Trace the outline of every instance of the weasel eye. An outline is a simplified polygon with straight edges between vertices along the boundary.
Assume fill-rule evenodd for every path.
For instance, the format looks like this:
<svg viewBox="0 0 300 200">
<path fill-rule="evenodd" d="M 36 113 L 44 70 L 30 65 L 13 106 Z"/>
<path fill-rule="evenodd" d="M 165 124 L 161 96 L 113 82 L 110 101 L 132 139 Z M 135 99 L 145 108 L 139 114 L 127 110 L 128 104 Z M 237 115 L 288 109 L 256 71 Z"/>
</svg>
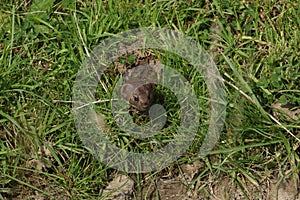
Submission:
<svg viewBox="0 0 300 200">
<path fill-rule="evenodd" d="M 148 96 L 148 100 L 152 99 L 151 98 L 150 93 Z"/>
<path fill-rule="evenodd" d="M 139 98 L 135 96 L 134 99 L 135 102 L 138 102 L 139 100 Z"/>
</svg>

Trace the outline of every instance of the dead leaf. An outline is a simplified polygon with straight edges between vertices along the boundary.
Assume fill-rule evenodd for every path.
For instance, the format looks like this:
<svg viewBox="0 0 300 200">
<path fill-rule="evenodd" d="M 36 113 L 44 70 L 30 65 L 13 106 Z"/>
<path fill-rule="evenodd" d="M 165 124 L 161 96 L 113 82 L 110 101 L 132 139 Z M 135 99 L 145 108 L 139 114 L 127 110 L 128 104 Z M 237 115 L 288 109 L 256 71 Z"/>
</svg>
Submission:
<svg viewBox="0 0 300 200">
<path fill-rule="evenodd" d="M 120 174 L 114 178 L 104 190 L 103 193 L 103 197 L 107 197 L 104 199 L 111 200 L 118 200 L 131 199 L 131 197 L 133 193 L 134 183 L 132 179 L 125 175 Z"/>
<path fill-rule="evenodd" d="M 274 116 L 279 119 L 283 119 L 288 121 L 297 120 L 300 118 L 300 108 L 298 107 L 293 106 L 289 104 L 285 105 L 283 105 L 279 103 L 273 103 L 272 105 Z"/>
</svg>

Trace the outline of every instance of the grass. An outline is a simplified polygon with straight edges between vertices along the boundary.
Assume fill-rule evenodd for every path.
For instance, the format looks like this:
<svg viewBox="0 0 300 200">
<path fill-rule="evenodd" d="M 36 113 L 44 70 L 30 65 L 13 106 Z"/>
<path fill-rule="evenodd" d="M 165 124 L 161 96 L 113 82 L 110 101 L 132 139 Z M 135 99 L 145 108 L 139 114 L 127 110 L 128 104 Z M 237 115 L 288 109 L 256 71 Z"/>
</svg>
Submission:
<svg viewBox="0 0 300 200">
<path fill-rule="evenodd" d="M 89 52 L 104 39 L 112 35 L 129 29 L 152 26 L 171 28 L 184 33 L 197 41 L 212 52 L 219 70 L 226 84 L 227 102 L 227 115 L 224 129 L 218 144 L 208 156 L 200 160 L 203 164 L 196 178 L 203 183 L 198 189 L 198 193 L 205 194 L 207 198 L 212 195 L 209 188 L 220 183 L 222 179 L 229 178 L 232 184 L 238 185 L 244 193 L 245 198 L 255 198 L 248 193 L 250 185 L 258 186 L 266 180 L 275 179 L 279 182 L 290 177 L 297 182 L 299 178 L 299 136 L 300 118 L 291 116 L 299 111 L 300 99 L 300 48 L 300 19 L 299 2 L 295 1 L 219 1 L 146 1 L 133 1 L 121 0 L 117 2 L 111 1 L 55 1 L 51 0 L 39 1 L 22 1 L 18 0 L 0 4 L 0 90 L 0 199 L 36 199 L 38 194 L 49 199 L 101 199 L 101 192 L 116 171 L 105 166 L 95 159 L 83 145 L 76 131 L 72 112 L 72 90 L 77 72 Z M 191 163 L 198 159 L 197 154 L 201 137 L 206 131 L 207 121 L 203 120 L 199 136 L 184 156 L 165 169 L 148 174 L 149 177 L 159 177 L 166 172 L 171 172 L 183 163 Z M 156 148 L 147 142 L 143 143 L 122 135 L 113 135 L 113 139 L 120 147 L 135 150 Z M 192 77 L 198 96 L 207 95 L 206 86 Z M 157 136 L 155 140 L 167 140 L 172 137 L 172 131 L 170 135 Z M 138 174 L 136 180 L 139 189 L 144 175 Z M 166 101 L 172 103 L 172 94 L 167 92 Z M 173 63 L 180 67 L 183 61 L 174 59 Z M 211 29 L 213 22 L 219 27 L 215 32 Z M 202 110 L 201 116 L 207 119 L 207 110 Z M 103 109 L 107 112 L 109 105 L 105 104 Z M 205 101 L 200 99 L 201 105 L 205 107 Z M 114 128 L 114 122 L 106 122 Z M 176 117 L 176 111 L 171 113 Z M 161 57 L 162 61 L 168 57 Z"/>
</svg>

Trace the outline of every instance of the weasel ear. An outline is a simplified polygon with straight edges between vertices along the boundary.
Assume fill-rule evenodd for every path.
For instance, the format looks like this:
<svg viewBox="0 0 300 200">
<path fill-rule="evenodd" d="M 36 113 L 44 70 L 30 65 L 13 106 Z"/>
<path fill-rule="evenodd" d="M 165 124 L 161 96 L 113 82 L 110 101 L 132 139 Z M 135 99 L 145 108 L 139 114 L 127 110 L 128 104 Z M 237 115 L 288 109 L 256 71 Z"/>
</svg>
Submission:
<svg viewBox="0 0 300 200">
<path fill-rule="evenodd" d="M 148 90 L 153 91 L 155 89 L 155 85 L 152 83 L 147 83 L 145 86 Z"/>
<path fill-rule="evenodd" d="M 121 88 L 121 93 L 124 99 L 128 101 L 129 100 L 131 96 L 134 91 L 134 86 L 131 84 L 123 84 L 123 86 Z"/>
</svg>

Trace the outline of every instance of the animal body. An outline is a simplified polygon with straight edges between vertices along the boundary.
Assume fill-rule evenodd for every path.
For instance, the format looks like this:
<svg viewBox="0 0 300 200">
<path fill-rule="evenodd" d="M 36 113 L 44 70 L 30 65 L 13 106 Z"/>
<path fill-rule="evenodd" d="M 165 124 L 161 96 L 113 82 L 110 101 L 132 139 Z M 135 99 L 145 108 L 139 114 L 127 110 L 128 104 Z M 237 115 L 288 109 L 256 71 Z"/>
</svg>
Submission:
<svg viewBox="0 0 300 200">
<path fill-rule="evenodd" d="M 121 88 L 121 93 L 123 98 L 134 107 L 140 111 L 144 111 L 147 110 L 152 103 L 154 99 L 154 95 L 155 89 L 157 82 L 158 72 L 157 68 L 158 69 L 156 65 L 152 66 L 153 65 L 142 65 L 128 70 L 124 75 L 123 73 L 123 78 L 124 82 Z"/>
</svg>

